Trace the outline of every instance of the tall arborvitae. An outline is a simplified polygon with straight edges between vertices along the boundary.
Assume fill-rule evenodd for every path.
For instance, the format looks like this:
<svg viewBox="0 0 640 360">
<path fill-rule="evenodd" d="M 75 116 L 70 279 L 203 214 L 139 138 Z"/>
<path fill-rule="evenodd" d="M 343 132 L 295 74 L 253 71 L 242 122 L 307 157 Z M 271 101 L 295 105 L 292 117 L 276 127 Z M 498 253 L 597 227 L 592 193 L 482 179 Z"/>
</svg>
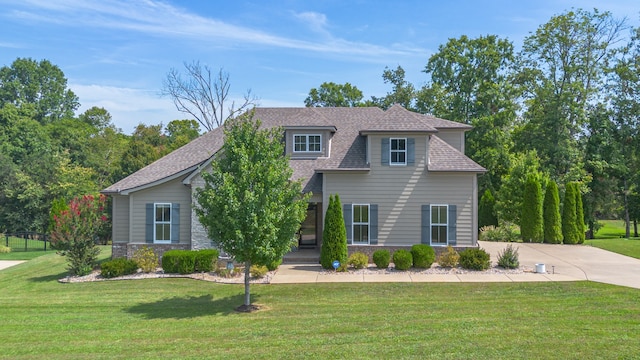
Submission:
<svg viewBox="0 0 640 360">
<path fill-rule="evenodd" d="M 497 217 L 495 213 L 495 199 L 490 190 L 488 188 L 481 197 L 478 209 L 478 226 L 481 228 L 485 226 L 498 226 L 498 221 Z"/>
<path fill-rule="evenodd" d="M 557 184 L 553 181 L 549 181 L 547 185 L 544 201 L 543 213 L 544 223 L 544 242 L 556 244 L 562 243 L 562 228 L 559 203 L 559 196 Z"/>
<path fill-rule="evenodd" d="M 573 183 L 566 183 L 565 195 L 564 200 L 562 222 L 562 226 L 563 242 L 566 244 L 577 244 L 579 240 L 577 227 L 576 206 L 576 197 L 575 193 L 576 189 Z"/>
<path fill-rule="evenodd" d="M 521 222 L 521 235 L 524 242 L 542 242 L 544 237 L 543 223 L 542 194 L 541 186 L 540 182 L 535 175 L 529 175 L 525 184 Z"/>
<path fill-rule="evenodd" d="M 333 261 L 337 260 L 342 264 L 346 265 L 348 253 L 346 231 L 340 199 L 338 194 L 330 195 L 329 203 L 325 217 L 322 243 L 321 250 L 320 262 L 323 268 L 328 269 L 333 269 Z"/>
<path fill-rule="evenodd" d="M 581 244 L 585 242 L 586 236 L 586 227 L 584 219 L 584 213 L 582 195 L 579 184 L 574 182 L 574 191 L 576 199 L 575 204 L 576 202 L 576 225 L 578 237 L 578 243 Z"/>
</svg>

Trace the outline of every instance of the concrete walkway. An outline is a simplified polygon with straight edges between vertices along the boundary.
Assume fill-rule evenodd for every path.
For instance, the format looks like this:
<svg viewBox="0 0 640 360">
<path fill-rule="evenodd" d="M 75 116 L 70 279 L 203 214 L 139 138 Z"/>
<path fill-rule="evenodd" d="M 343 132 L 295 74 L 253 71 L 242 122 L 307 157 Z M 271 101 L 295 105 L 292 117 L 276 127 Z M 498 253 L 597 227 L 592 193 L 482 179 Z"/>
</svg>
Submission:
<svg viewBox="0 0 640 360">
<path fill-rule="evenodd" d="M 26 261 L 3 260 L 0 260 L 0 271 L 5 269 L 22 263 Z"/>
<path fill-rule="evenodd" d="M 339 274 L 323 271 L 319 265 L 309 264 L 282 264 L 271 281 L 272 284 L 290 283 L 369 282 L 526 282 L 549 281 L 580 281 L 587 280 L 636 288 L 640 289 L 640 260 L 588 246 L 583 246 L 517 243 L 512 245 L 518 248 L 520 264 L 527 269 L 536 269 L 536 264 L 545 264 L 545 273 L 526 272 L 518 274 L 484 272 L 460 274 L 420 274 L 409 271 L 388 273 L 364 272 L 345 274 Z M 493 265 L 497 262 L 498 253 L 506 247 L 509 243 L 480 242 L 480 247 L 490 253 Z"/>
</svg>

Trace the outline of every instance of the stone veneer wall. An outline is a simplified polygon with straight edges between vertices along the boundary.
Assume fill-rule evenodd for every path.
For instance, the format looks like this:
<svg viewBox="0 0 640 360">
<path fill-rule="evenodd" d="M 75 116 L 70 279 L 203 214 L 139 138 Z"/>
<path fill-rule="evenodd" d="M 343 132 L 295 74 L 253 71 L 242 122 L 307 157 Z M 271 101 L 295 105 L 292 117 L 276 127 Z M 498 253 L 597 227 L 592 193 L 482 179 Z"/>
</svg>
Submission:
<svg viewBox="0 0 640 360">
<path fill-rule="evenodd" d="M 169 250 L 189 250 L 189 244 L 139 244 L 117 243 L 112 243 L 112 259 L 124 257 L 131 259 L 133 256 L 136 250 L 145 246 L 152 248 L 157 255 L 160 260 L 161 260 L 163 253 Z"/>
<path fill-rule="evenodd" d="M 199 250 L 204 249 L 213 248 L 213 243 L 209 238 L 206 230 L 202 224 L 198 221 L 198 217 L 193 206 L 192 205 L 191 212 L 191 244 L 193 250 Z M 205 182 L 199 174 L 193 177 L 191 183 L 192 195 L 192 204 L 197 204 L 196 196 L 196 189 L 204 187 Z"/>
</svg>

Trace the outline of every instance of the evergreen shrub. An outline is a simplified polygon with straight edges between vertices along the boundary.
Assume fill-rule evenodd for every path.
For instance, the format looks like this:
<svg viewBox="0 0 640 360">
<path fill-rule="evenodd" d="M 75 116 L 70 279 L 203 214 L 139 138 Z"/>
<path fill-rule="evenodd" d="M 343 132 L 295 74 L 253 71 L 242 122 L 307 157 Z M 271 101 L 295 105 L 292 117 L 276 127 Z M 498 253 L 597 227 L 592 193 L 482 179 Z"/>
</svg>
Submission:
<svg viewBox="0 0 640 360">
<path fill-rule="evenodd" d="M 137 271 L 138 267 L 137 263 L 133 260 L 128 259 L 124 258 L 117 258 L 112 260 L 102 263 L 101 268 L 101 273 L 102 277 L 107 278 L 112 278 L 127 275 L 133 274 Z"/>
<path fill-rule="evenodd" d="M 523 198 L 521 222 L 521 235 L 524 242 L 542 242 L 544 237 L 543 221 L 542 198 L 541 184 L 535 175 L 531 174 L 527 177 L 525 185 Z"/>
<path fill-rule="evenodd" d="M 461 267 L 466 269 L 475 270 L 487 270 L 490 266 L 490 256 L 484 249 L 478 248 L 468 248 L 459 253 L 460 257 L 459 263 Z"/>
<path fill-rule="evenodd" d="M 430 246 L 425 244 L 414 244 L 411 249 L 411 253 L 413 260 L 413 266 L 417 268 L 430 268 L 435 260 L 435 253 L 434 249 Z"/>
<path fill-rule="evenodd" d="M 330 196 L 329 203 L 326 213 L 324 226 L 322 247 L 321 248 L 320 263 L 324 269 L 333 269 L 333 263 L 336 259 L 342 265 L 346 265 L 348 253 L 347 244 L 346 231 L 340 199 L 338 194 Z"/>
<path fill-rule="evenodd" d="M 487 189 L 482 196 L 479 203 L 478 210 L 478 224 L 480 228 L 487 226 L 498 226 L 498 221 L 495 210 L 495 205 L 496 201 L 493 195 L 489 189 Z"/>
<path fill-rule="evenodd" d="M 216 249 L 203 249 L 195 252 L 195 260 L 194 268 L 195 272 L 210 272 L 214 270 L 217 264 L 217 260 L 220 252 Z"/>
<path fill-rule="evenodd" d="M 388 269 L 391 258 L 391 255 L 389 251 L 385 249 L 379 249 L 381 250 L 376 250 L 373 254 L 372 259 L 373 257 L 373 262 L 375 263 L 377 268 L 382 269 Z"/>
<path fill-rule="evenodd" d="M 413 262 L 413 258 L 411 252 L 403 249 L 398 249 L 400 250 L 395 251 L 393 255 L 393 262 L 396 270 L 407 270 L 411 267 Z"/>
<path fill-rule="evenodd" d="M 144 246 L 136 250 L 133 255 L 133 259 L 138 265 L 142 272 L 147 273 L 154 272 L 158 266 L 159 260 L 157 255 L 152 248 L 148 247 L 145 244 Z"/>
<path fill-rule="evenodd" d="M 566 184 L 563 212 L 562 221 L 562 226 L 563 242 L 566 244 L 577 244 L 579 240 L 577 224 L 576 209 L 576 197 L 575 192 L 576 188 L 572 182 Z"/>
<path fill-rule="evenodd" d="M 558 188 L 556 183 L 553 180 L 548 182 L 544 200 L 543 214 L 544 222 L 544 242 L 557 244 L 562 242 L 562 227 L 560 213 Z"/>
<path fill-rule="evenodd" d="M 281 258 L 266 264 L 266 266 L 269 271 L 273 271 L 277 269 L 282 263 L 283 259 Z"/>
</svg>

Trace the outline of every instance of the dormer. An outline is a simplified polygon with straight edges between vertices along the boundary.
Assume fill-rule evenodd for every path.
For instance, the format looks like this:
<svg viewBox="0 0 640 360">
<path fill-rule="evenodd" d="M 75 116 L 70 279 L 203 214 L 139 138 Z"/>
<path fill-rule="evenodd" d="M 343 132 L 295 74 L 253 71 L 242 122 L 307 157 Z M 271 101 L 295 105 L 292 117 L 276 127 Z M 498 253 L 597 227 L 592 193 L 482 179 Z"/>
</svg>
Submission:
<svg viewBox="0 0 640 360">
<path fill-rule="evenodd" d="M 287 126 L 285 129 L 285 150 L 286 154 L 290 155 L 292 159 L 307 159 L 326 158 L 330 157 L 330 149 L 331 139 L 333 135 L 337 130 L 335 126 Z"/>
</svg>

